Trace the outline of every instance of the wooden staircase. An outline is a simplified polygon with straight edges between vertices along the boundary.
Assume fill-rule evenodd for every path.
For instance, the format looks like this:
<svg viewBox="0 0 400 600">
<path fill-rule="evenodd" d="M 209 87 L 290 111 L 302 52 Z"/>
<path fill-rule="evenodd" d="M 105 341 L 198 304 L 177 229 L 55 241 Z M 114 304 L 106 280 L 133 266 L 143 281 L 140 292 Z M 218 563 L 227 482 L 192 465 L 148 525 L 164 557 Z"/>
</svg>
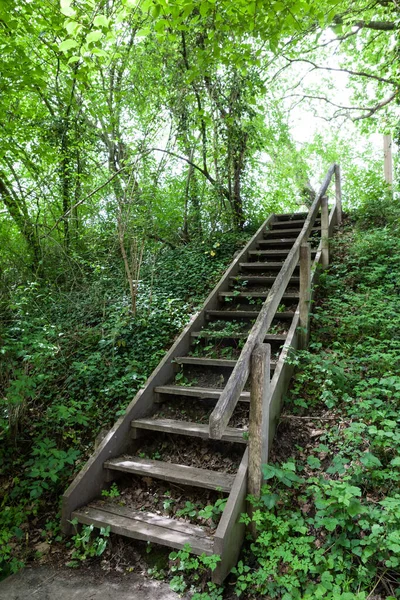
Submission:
<svg viewBox="0 0 400 600">
<path fill-rule="evenodd" d="M 288 257 L 308 226 L 315 265 L 321 261 L 321 219 L 318 204 L 310 222 L 310 213 L 271 215 L 233 262 L 206 301 L 202 310 L 196 314 L 115 425 L 63 496 L 62 524 L 64 532 L 71 533 L 71 520 L 100 527 L 110 526 L 112 532 L 131 538 L 153 542 L 179 549 L 189 543 L 192 553 L 209 555 L 216 554 L 222 558 L 213 574 L 214 582 L 221 583 L 237 561 L 245 531 L 238 518 L 246 508 L 248 460 L 248 416 L 250 392 L 246 384 L 237 394 L 238 403 L 219 437 L 211 433 L 210 410 L 216 411 L 241 357 L 243 347 Z M 100 492 L 121 476 L 157 480 L 188 489 L 197 488 L 212 490 L 228 499 L 216 530 L 166 515 L 131 509 L 110 498 L 103 499 Z M 262 335 L 263 341 L 271 345 L 271 373 L 268 445 L 270 444 L 280 411 L 282 398 L 291 377 L 292 366 L 285 361 L 289 350 L 297 347 L 297 332 L 299 320 L 299 266 L 295 264 L 287 284 L 280 291 L 280 298 L 270 326 Z M 141 450 L 148 440 L 157 441 L 158 435 L 171 440 L 180 435 L 189 448 L 195 437 L 210 445 L 211 453 L 216 443 L 225 448 L 225 453 L 241 457 L 236 472 L 204 469 L 197 466 L 147 458 Z M 176 404 L 183 401 L 187 407 L 185 419 L 172 418 L 176 413 Z M 330 232 L 337 221 L 337 206 L 333 207 L 329 220 Z M 240 408 L 240 427 L 234 413 Z M 201 417 L 191 421 L 190 413 Z M 218 437 L 218 443 L 210 437 Z"/>
</svg>

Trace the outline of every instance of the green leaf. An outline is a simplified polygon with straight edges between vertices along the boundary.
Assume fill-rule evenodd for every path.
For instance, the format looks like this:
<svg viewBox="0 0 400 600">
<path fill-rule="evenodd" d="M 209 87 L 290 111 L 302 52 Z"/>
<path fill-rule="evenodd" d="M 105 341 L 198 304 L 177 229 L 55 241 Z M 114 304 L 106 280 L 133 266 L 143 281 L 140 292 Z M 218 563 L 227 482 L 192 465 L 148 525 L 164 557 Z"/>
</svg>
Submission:
<svg viewBox="0 0 400 600">
<path fill-rule="evenodd" d="M 339 523 L 339 522 L 337 519 L 328 517 L 325 517 L 322 521 L 323 526 L 329 531 L 331 532 L 334 531 Z"/>
<path fill-rule="evenodd" d="M 262 470 L 264 479 L 267 480 L 272 479 L 276 474 L 276 468 L 272 465 L 266 464 L 262 466 Z"/>
<path fill-rule="evenodd" d="M 66 16 L 71 17 L 75 16 L 76 12 L 71 8 L 71 4 L 72 0 L 61 0 L 60 5 L 60 10 L 62 14 Z"/>
<path fill-rule="evenodd" d="M 93 22 L 94 26 L 99 27 L 108 27 L 109 23 L 109 22 L 108 18 L 104 15 L 100 15 L 96 16 Z"/>
<path fill-rule="evenodd" d="M 367 452 L 360 459 L 362 464 L 368 468 L 378 467 L 382 466 L 382 464 L 380 460 L 375 456 L 371 453 Z"/>
<path fill-rule="evenodd" d="M 59 50 L 65 53 L 69 50 L 78 46 L 78 42 L 76 40 L 70 39 L 66 39 L 68 40 L 65 40 L 59 44 Z"/>
<path fill-rule="evenodd" d="M 392 460 L 390 463 L 392 466 L 400 466 L 400 456 L 398 456 L 393 459 Z"/>
<path fill-rule="evenodd" d="M 307 458 L 307 462 L 309 466 L 313 469 L 319 469 L 321 465 L 321 464 L 320 460 L 316 457 L 312 456 L 310 456 Z"/>
<path fill-rule="evenodd" d="M 86 40 L 87 43 L 97 42 L 103 35 L 102 31 L 98 30 L 95 30 L 87 35 Z"/>
<path fill-rule="evenodd" d="M 261 497 L 261 500 L 268 509 L 270 510 L 275 506 L 277 501 L 279 500 L 279 496 L 276 494 L 266 494 Z"/>
</svg>

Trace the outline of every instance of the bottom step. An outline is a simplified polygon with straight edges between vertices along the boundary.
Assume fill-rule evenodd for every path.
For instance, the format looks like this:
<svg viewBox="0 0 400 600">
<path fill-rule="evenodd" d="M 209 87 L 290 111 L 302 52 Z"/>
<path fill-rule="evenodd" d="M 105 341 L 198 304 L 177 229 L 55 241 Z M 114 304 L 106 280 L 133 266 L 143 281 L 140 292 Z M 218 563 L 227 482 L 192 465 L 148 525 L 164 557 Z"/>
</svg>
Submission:
<svg viewBox="0 0 400 600">
<path fill-rule="evenodd" d="M 110 527 L 111 532 L 127 537 L 160 544 L 180 549 L 189 543 L 192 553 L 199 554 L 213 555 L 214 540 L 201 527 L 152 513 L 133 510 L 110 503 L 105 502 L 100 505 L 92 504 L 73 512 L 72 517 L 82 524 L 92 525 L 97 528 Z"/>
</svg>

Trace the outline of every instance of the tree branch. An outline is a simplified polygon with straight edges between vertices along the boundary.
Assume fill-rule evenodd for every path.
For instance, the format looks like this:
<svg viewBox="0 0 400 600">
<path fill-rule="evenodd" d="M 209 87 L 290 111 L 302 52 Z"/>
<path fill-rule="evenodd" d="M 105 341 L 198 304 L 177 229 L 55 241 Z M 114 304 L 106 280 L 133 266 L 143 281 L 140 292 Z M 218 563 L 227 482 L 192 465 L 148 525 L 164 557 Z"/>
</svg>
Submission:
<svg viewBox="0 0 400 600">
<path fill-rule="evenodd" d="M 379 31 L 393 31 L 397 29 L 397 25 L 395 23 L 389 22 L 383 22 L 373 21 L 371 22 L 359 21 L 350 25 L 355 26 L 361 28 L 366 28 Z"/>
<path fill-rule="evenodd" d="M 293 59 L 283 56 L 284 59 L 291 63 L 300 62 L 306 63 L 311 65 L 314 70 L 324 70 L 336 72 L 342 72 L 347 73 L 351 75 L 365 77 L 378 81 L 392 85 L 398 85 L 398 82 L 394 80 L 390 80 L 373 74 L 360 71 L 355 71 L 348 69 L 344 68 L 324 67 L 318 65 L 312 61 L 305 59 Z"/>
<path fill-rule="evenodd" d="M 363 115 L 361 115 L 352 120 L 356 121 L 361 120 L 367 118 L 371 116 L 379 110 L 384 107 L 388 104 L 392 102 L 398 94 L 400 90 L 396 90 L 394 93 L 384 100 L 383 100 L 368 110 L 367 114 Z"/>
</svg>

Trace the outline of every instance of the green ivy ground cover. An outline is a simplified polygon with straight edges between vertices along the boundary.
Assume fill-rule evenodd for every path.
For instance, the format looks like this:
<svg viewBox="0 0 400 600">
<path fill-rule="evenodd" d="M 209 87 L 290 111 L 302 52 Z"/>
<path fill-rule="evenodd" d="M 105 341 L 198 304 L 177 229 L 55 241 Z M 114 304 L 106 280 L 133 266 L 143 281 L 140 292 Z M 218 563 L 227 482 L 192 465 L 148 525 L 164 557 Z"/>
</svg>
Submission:
<svg viewBox="0 0 400 600">
<path fill-rule="evenodd" d="M 132 316 L 121 269 L 115 261 L 86 265 L 82 263 L 79 285 L 69 289 L 54 283 L 35 281 L 10 288 L 1 307 L 0 341 L 0 577 L 16 571 L 28 560 L 35 558 L 38 531 L 42 540 L 61 541 L 59 529 L 59 499 L 72 477 L 80 468 L 92 450 L 95 437 L 100 428 L 111 426 L 142 385 L 205 296 L 216 283 L 235 253 L 246 241 L 249 234 L 222 234 L 209 240 L 172 249 L 165 249 L 145 258 L 139 291 L 137 315 Z"/>
</svg>

